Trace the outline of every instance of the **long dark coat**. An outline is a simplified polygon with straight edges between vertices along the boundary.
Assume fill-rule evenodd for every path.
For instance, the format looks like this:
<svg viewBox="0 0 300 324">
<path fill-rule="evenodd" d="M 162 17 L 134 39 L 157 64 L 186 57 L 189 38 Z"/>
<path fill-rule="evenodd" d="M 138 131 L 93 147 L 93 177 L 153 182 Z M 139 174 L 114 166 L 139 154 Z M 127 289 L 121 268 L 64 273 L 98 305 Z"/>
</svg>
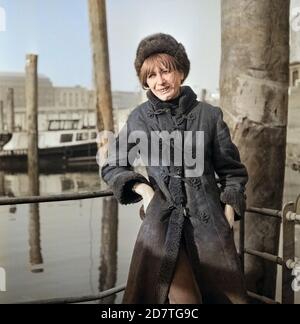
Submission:
<svg viewBox="0 0 300 324">
<path fill-rule="evenodd" d="M 121 204 L 135 203 L 143 199 L 131 190 L 135 182 L 148 183 L 155 190 L 155 194 L 148 207 L 135 244 L 123 303 L 163 304 L 168 302 L 168 292 L 174 272 L 180 245 L 184 244 L 198 284 L 204 303 L 247 303 L 246 291 L 239 260 L 233 238 L 233 233 L 224 215 L 224 205 L 229 204 L 234 208 L 236 220 L 243 216 L 245 209 L 245 185 L 248 179 L 246 167 L 241 163 L 238 150 L 231 140 L 229 130 L 224 121 L 221 109 L 196 100 L 196 96 L 192 89 L 186 86 L 181 88 L 181 94 L 178 103 L 167 103 L 161 101 L 148 91 L 149 100 L 136 108 L 130 115 L 127 122 L 127 132 L 138 130 L 145 131 L 150 139 L 150 132 L 164 130 L 171 131 L 204 131 L 204 170 L 203 175 L 190 178 L 185 176 L 186 166 L 180 167 L 171 162 L 171 167 L 159 166 L 147 166 L 149 181 L 130 166 L 121 166 L 127 157 L 121 156 L 115 157 L 116 166 L 104 165 L 101 173 L 104 181 L 108 183 Z M 128 144 L 128 151 L 132 149 L 138 143 Z M 219 177 L 221 186 L 217 184 L 215 174 Z"/>
</svg>

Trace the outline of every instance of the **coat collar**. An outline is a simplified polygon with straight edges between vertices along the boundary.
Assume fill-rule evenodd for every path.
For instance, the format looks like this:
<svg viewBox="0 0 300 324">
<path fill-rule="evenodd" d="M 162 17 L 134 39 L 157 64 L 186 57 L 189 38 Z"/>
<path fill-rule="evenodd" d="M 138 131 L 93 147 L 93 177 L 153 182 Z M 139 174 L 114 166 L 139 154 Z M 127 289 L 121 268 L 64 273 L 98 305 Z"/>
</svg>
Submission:
<svg viewBox="0 0 300 324">
<path fill-rule="evenodd" d="M 188 86 L 182 86 L 181 89 L 179 97 L 178 97 L 173 100 L 169 101 L 162 101 L 153 94 L 151 90 L 147 91 L 147 96 L 152 107 L 155 115 L 166 113 L 168 111 L 175 115 L 183 115 L 181 114 L 187 115 L 198 102 L 196 101 L 197 96 L 192 89 Z"/>
</svg>

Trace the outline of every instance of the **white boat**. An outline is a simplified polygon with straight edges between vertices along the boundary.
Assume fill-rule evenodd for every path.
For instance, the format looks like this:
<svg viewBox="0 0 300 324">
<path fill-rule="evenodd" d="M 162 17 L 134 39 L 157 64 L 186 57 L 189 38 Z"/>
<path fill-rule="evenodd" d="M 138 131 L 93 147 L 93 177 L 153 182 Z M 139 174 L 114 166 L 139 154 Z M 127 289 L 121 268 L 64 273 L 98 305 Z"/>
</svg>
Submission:
<svg viewBox="0 0 300 324">
<path fill-rule="evenodd" d="M 0 151 L 6 143 L 11 139 L 12 135 L 11 133 L 0 133 Z"/>
<path fill-rule="evenodd" d="M 95 128 L 81 128 L 79 120 L 49 120 L 48 130 L 39 132 L 38 142 L 40 167 L 43 171 L 60 169 L 64 170 L 69 169 L 83 169 L 87 166 L 93 166 L 97 168 L 96 160 L 97 146 L 97 132 Z M 10 140 L 5 144 L 0 152 L 0 168 L 4 170 L 26 170 L 27 166 L 28 142 L 28 137 L 27 132 L 14 132 Z"/>
</svg>

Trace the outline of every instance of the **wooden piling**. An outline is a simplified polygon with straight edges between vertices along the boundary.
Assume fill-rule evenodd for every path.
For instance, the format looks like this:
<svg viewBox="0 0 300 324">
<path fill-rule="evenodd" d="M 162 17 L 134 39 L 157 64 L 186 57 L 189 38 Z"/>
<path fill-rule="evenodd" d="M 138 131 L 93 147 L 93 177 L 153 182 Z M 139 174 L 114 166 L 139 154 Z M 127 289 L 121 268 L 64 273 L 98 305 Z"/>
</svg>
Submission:
<svg viewBox="0 0 300 324">
<path fill-rule="evenodd" d="M 3 101 L 0 101 L 0 132 L 1 134 L 4 130 L 4 120 L 3 107 L 4 109 Z"/>
<path fill-rule="evenodd" d="M 11 133 L 13 132 L 15 127 L 14 116 L 14 89 L 12 88 L 8 88 L 7 93 L 7 130 L 10 134 Z"/>
<path fill-rule="evenodd" d="M 223 0 L 221 4 L 222 26 L 222 45 L 220 87 L 220 104 L 224 113 L 224 117 L 230 128 L 233 140 L 240 150 L 241 158 L 247 167 L 249 175 L 249 181 L 247 185 L 247 205 L 282 210 L 282 204 L 284 181 L 289 77 L 289 23 L 290 1 L 256 0 Z M 274 218 L 262 218 L 258 215 L 253 214 L 246 216 L 246 239 L 245 246 L 249 249 L 262 251 L 278 256 L 280 227 L 280 221 Z M 248 290 L 257 294 L 275 298 L 277 266 L 264 260 L 258 260 L 250 255 L 245 257 L 245 271 Z"/>
<path fill-rule="evenodd" d="M 26 103 L 27 123 L 28 145 L 28 165 L 29 187 L 29 194 L 39 196 L 39 169 L 38 146 L 38 120 L 37 116 L 38 112 L 38 87 L 37 68 L 38 56 L 33 54 L 28 54 L 26 57 Z"/>
<path fill-rule="evenodd" d="M 108 43 L 106 17 L 106 5 L 105 0 L 88 0 L 89 7 L 90 27 L 93 64 L 95 90 L 96 94 L 96 105 L 97 125 L 98 131 L 114 131 L 113 113 L 110 76 Z M 103 208 L 101 238 L 101 253 L 99 286 L 99 290 L 111 288 L 114 286 L 116 280 L 117 256 L 118 210 L 118 201 L 113 197 L 108 197 L 104 199 Z M 103 137 L 98 140 L 99 154 L 104 156 L 108 153 L 105 145 L 107 142 L 107 138 Z M 113 295 L 107 302 L 113 302 L 115 297 Z"/>
<path fill-rule="evenodd" d="M 106 19 L 106 5 L 105 0 L 89 0 L 89 10 L 90 24 L 91 40 L 93 59 L 93 66 L 97 108 L 97 125 L 99 131 L 103 130 L 114 131 L 112 102 L 109 60 L 109 56 Z"/>
</svg>

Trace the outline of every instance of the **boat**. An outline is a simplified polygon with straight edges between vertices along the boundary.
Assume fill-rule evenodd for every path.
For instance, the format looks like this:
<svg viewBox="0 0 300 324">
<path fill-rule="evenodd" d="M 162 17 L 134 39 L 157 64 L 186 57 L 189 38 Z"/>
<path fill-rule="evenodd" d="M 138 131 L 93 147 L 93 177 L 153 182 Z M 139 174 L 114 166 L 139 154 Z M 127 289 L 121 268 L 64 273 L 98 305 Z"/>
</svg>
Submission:
<svg viewBox="0 0 300 324">
<path fill-rule="evenodd" d="M 87 128 L 82 126 L 80 120 L 76 119 L 67 119 L 63 120 L 49 120 L 47 131 L 39 131 L 38 138 L 39 166 L 41 172 L 48 173 L 58 171 L 91 171 L 98 170 L 98 166 L 96 161 L 97 147 L 97 132 L 95 128 Z M 6 144 L 2 148 L 0 152 L 0 169 L 4 171 L 22 172 L 27 170 L 28 142 L 28 136 L 27 132 L 14 132 Z"/>
<path fill-rule="evenodd" d="M 0 151 L 6 143 L 11 139 L 12 135 L 11 133 L 0 133 Z"/>
</svg>

